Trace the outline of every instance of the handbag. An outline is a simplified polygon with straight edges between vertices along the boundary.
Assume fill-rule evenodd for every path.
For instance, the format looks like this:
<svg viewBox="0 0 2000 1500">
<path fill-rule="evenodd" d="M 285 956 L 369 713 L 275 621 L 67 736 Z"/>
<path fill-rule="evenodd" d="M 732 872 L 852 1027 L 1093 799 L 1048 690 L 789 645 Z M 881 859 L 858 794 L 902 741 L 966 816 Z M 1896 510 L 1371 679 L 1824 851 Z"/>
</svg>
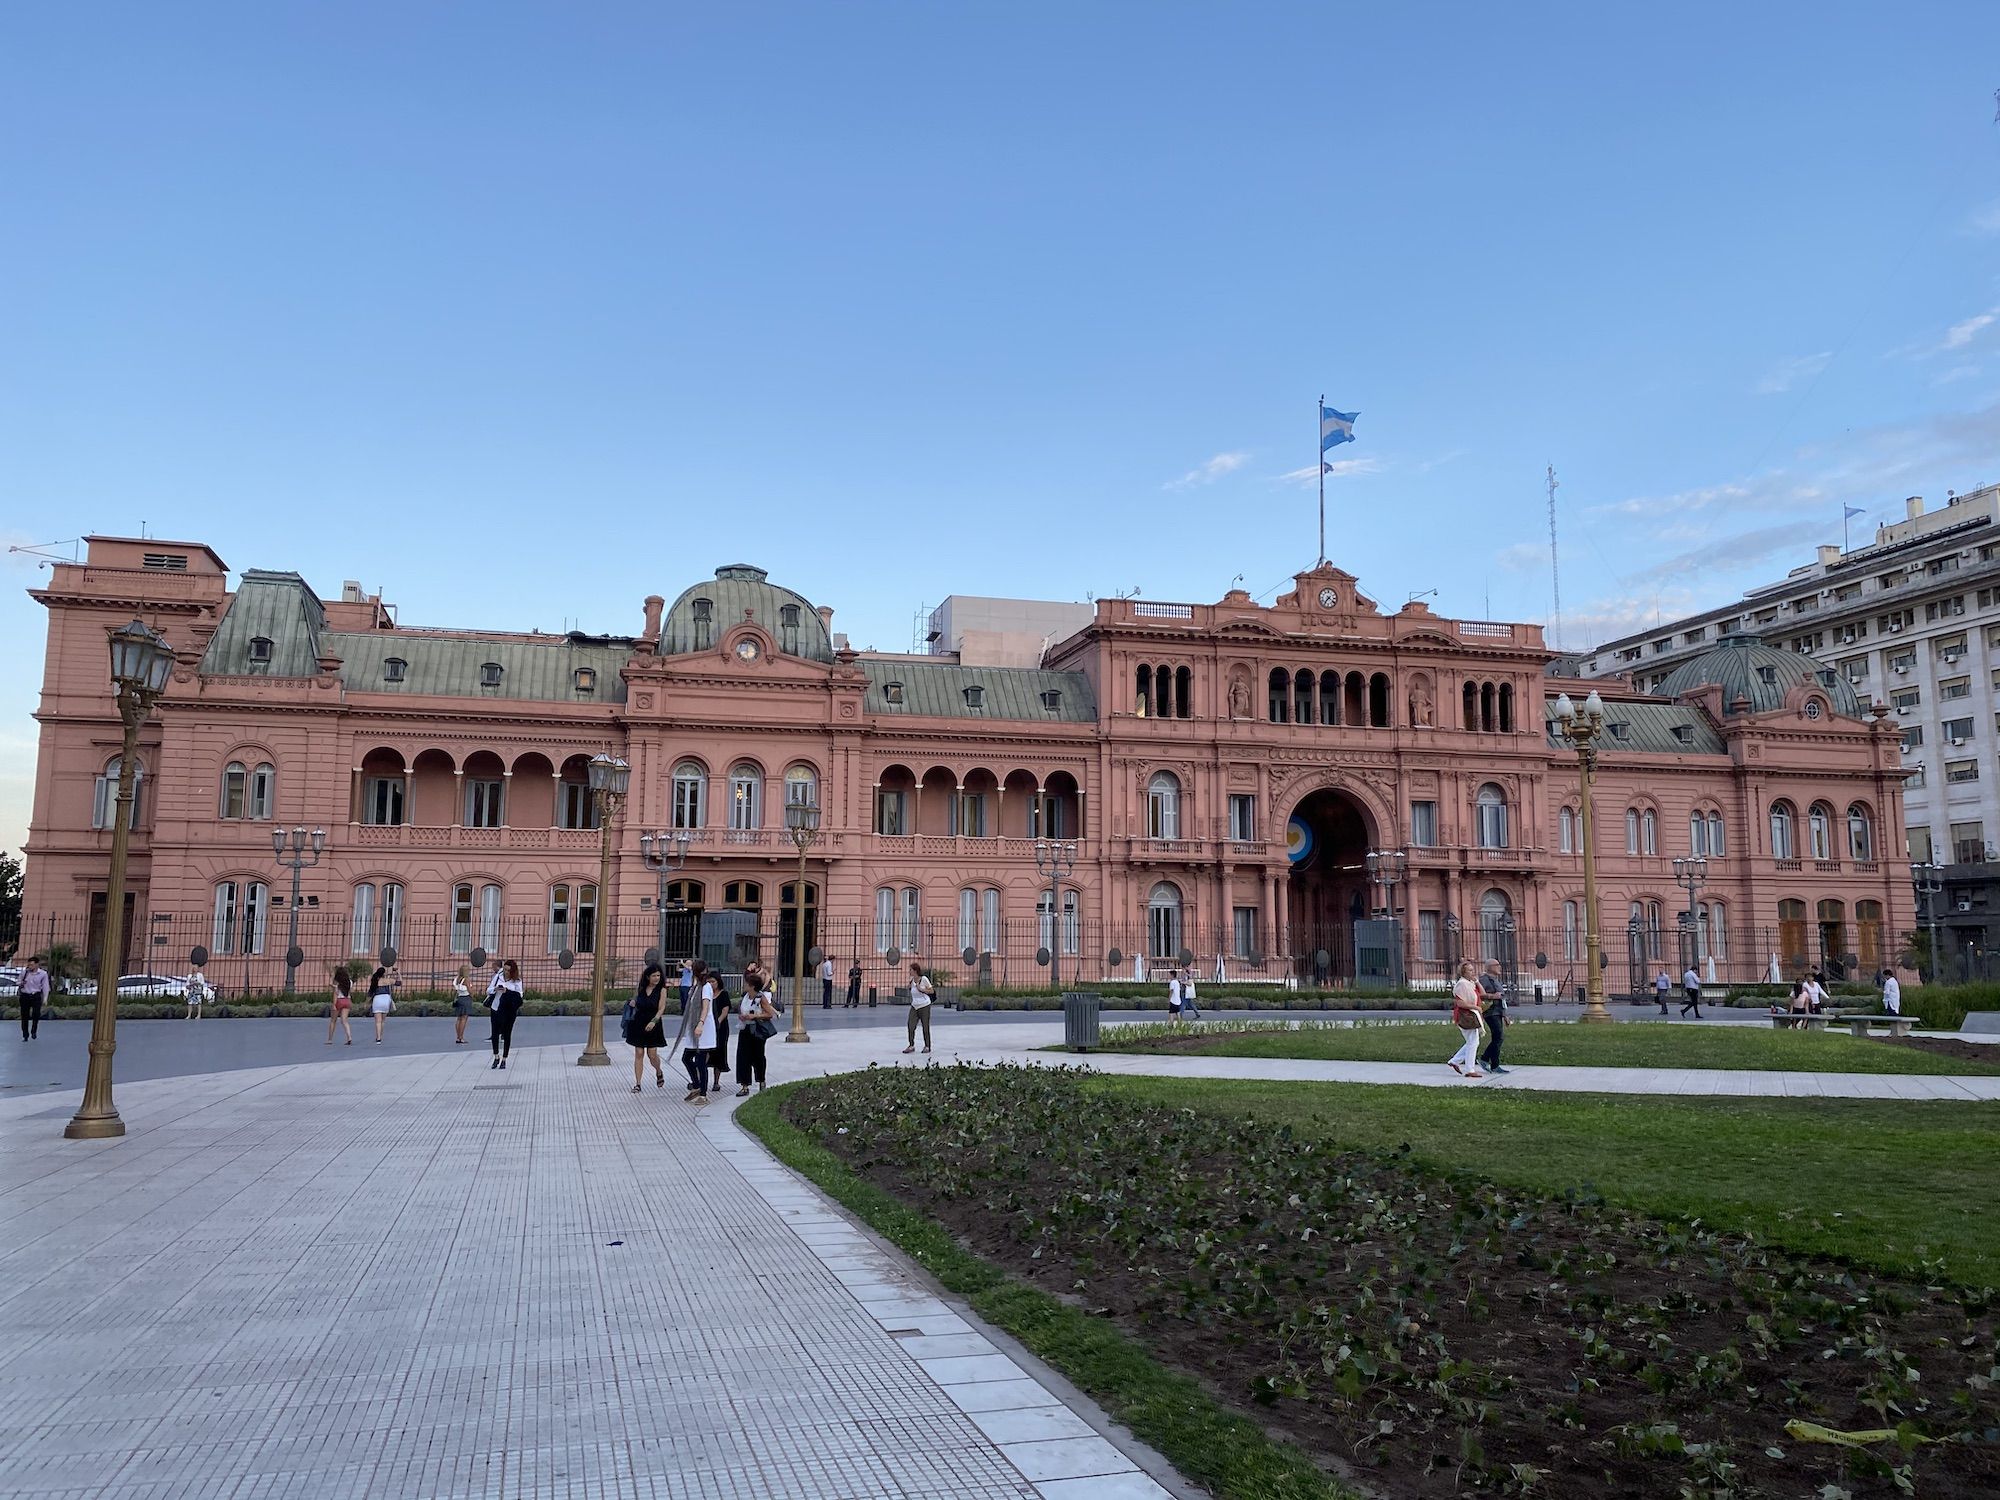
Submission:
<svg viewBox="0 0 2000 1500">
<path fill-rule="evenodd" d="M 624 1027 L 630 1028 L 636 1017 L 636 999 L 628 999 L 623 1008 L 621 1020 Z"/>
<path fill-rule="evenodd" d="M 777 1033 L 775 1022 L 768 1018 L 759 1017 L 751 1022 L 748 1027 L 749 1034 L 765 1040 L 773 1038 Z"/>
</svg>

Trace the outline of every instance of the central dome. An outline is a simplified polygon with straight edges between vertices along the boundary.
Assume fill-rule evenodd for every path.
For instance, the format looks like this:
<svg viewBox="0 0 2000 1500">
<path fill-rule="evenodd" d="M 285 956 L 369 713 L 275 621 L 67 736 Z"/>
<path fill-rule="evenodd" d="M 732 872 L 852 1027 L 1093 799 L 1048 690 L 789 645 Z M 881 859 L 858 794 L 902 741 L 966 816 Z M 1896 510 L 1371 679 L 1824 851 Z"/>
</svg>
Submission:
<svg viewBox="0 0 2000 1500">
<path fill-rule="evenodd" d="M 1737 703 L 1747 699 L 1753 714 L 1781 708 L 1791 688 L 1805 683 L 1823 691 L 1834 713 L 1854 718 L 1864 717 L 1859 701 L 1847 678 L 1813 657 L 1768 646 L 1751 635 L 1733 634 L 1722 637 L 1712 650 L 1683 663 L 1666 676 L 1655 691 L 1662 696 L 1675 697 L 1712 685 L 1721 687 L 1725 716 L 1742 712 Z"/>
<path fill-rule="evenodd" d="M 713 580 L 685 589 L 664 617 L 657 649 L 664 656 L 714 649 L 727 631 L 748 618 L 771 636 L 782 653 L 825 663 L 835 660 L 825 620 L 804 596 L 769 582 L 767 571 L 744 562 L 717 567 Z"/>
</svg>

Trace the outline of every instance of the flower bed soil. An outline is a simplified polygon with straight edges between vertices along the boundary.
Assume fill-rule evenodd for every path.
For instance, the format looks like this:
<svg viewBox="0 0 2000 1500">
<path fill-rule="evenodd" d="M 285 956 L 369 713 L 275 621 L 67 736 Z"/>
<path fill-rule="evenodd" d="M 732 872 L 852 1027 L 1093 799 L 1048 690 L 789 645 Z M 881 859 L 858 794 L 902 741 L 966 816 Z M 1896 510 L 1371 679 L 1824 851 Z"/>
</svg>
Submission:
<svg viewBox="0 0 2000 1500">
<path fill-rule="evenodd" d="M 1879 1043 L 1890 1047 L 1930 1053 L 1976 1063 L 1993 1064 L 2000 1061 L 2000 1044 L 1985 1044 L 1969 1042 L 1954 1038 L 1932 1038 L 1904 1037 L 1900 1038 L 1878 1038 Z"/>
<path fill-rule="evenodd" d="M 1165 1363 L 1201 1377 L 1221 1401 L 1312 1453 L 1359 1486 L 1389 1497 L 1454 1495 L 1759 1497 L 1984 1496 L 2000 1495 L 2000 1324 L 1990 1291 L 1893 1283 L 1836 1263 L 1788 1254 L 1748 1239 L 1605 1207 L 1586 1191 L 1556 1198 L 1428 1172 L 1400 1156 L 1347 1152 L 1279 1130 L 1107 1097 L 1072 1070 L 956 1067 L 851 1074 L 796 1092 L 784 1114 L 865 1179 L 942 1222 L 975 1251 L 1124 1328 Z M 1898 1429 L 1897 1437 L 1851 1448 L 1787 1433 L 1795 1419 L 1840 1431 Z"/>
</svg>

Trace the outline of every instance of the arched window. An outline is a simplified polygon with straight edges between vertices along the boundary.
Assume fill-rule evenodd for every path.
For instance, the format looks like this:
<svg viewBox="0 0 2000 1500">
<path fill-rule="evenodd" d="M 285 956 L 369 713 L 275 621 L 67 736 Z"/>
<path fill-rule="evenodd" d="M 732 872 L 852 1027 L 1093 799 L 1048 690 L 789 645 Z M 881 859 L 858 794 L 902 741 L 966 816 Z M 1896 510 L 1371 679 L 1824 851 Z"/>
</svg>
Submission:
<svg viewBox="0 0 2000 1500">
<path fill-rule="evenodd" d="M 1153 887 L 1148 898 L 1148 929 L 1149 957 L 1158 960 L 1177 961 L 1182 945 L 1182 898 L 1178 887 L 1169 882 L 1160 882 Z"/>
<path fill-rule="evenodd" d="M 1582 956 L 1579 930 L 1579 904 L 1573 900 L 1567 900 L 1562 903 L 1563 955 L 1566 962 L 1575 962 Z"/>
<path fill-rule="evenodd" d="M 1289 721 L 1289 677 L 1284 668 L 1273 668 L 1269 676 L 1268 689 L 1267 718 L 1270 722 L 1284 723 Z"/>
<path fill-rule="evenodd" d="M 1833 812 L 1831 806 L 1823 802 L 1815 802 L 1810 806 L 1808 816 L 1810 857 L 1816 860 L 1831 860 Z"/>
<path fill-rule="evenodd" d="M 1154 676 L 1155 700 L 1155 716 L 1161 718 L 1173 718 L 1173 703 L 1172 698 L 1173 676 L 1172 669 L 1164 664 L 1156 666 Z"/>
<path fill-rule="evenodd" d="M 1870 861 L 1874 860 L 1872 818 L 1867 805 L 1858 802 L 1848 806 L 1847 815 L 1848 857 L 1857 861 Z"/>
<path fill-rule="evenodd" d="M 1499 729 L 1505 733 L 1512 733 L 1515 727 L 1514 714 L 1514 697 L 1512 684 L 1504 683 L 1499 686 Z"/>
<path fill-rule="evenodd" d="M 1142 664 L 1136 668 L 1135 701 L 1135 714 L 1140 717 L 1149 717 L 1152 709 L 1152 669 L 1150 665 Z"/>
<path fill-rule="evenodd" d="M 997 888 L 989 887 L 981 891 L 980 926 L 980 947 L 983 952 L 996 953 L 1001 950 L 1001 894 Z"/>
<path fill-rule="evenodd" d="M 881 887 L 876 892 L 875 949 L 876 953 L 884 953 L 891 947 L 896 945 L 896 891 L 889 887 Z"/>
<path fill-rule="evenodd" d="M 1656 810 L 1648 808 L 1641 812 L 1640 851 L 1645 856 L 1654 856 L 1658 854 L 1658 822 Z"/>
<path fill-rule="evenodd" d="M 357 954 L 365 954 L 371 951 L 373 945 L 376 889 L 373 884 L 364 882 L 354 886 L 353 894 L 350 950 Z"/>
<path fill-rule="evenodd" d="M 245 818 L 246 810 L 248 771 L 241 761 L 232 761 L 225 766 L 222 776 L 219 817 L 228 820 Z"/>
<path fill-rule="evenodd" d="M 1303 725 L 1315 724 L 1317 718 L 1315 702 L 1316 678 L 1312 671 L 1301 669 L 1294 676 L 1294 722 Z"/>
<path fill-rule="evenodd" d="M 1704 856 L 1708 853 L 1707 828 L 1705 816 L 1699 809 L 1690 814 L 1689 829 L 1689 852 L 1691 856 Z"/>
<path fill-rule="evenodd" d="M 120 757 L 113 756 L 95 781 L 93 799 L 92 827 L 97 830 L 114 828 L 116 813 L 116 797 L 122 762 Z M 142 823 L 144 770 L 143 763 L 135 763 L 132 795 L 131 826 L 136 827 Z"/>
<path fill-rule="evenodd" d="M 269 820 L 273 815 L 275 788 L 275 769 L 268 763 L 259 763 L 251 772 L 248 785 L 247 816 L 254 820 Z"/>
<path fill-rule="evenodd" d="M 697 598 L 691 601 L 692 621 L 692 649 L 698 651 L 708 649 L 712 643 L 713 613 L 713 602 L 706 598 Z"/>
<path fill-rule="evenodd" d="M 785 801 L 788 806 L 801 805 L 816 805 L 818 801 L 816 775 L 811 768 L 803 766 L 793 766 L 787 769 L 784 780 Z"/>
<path fill-rule="evenodd" d="M 357 954 L 375 955 L 381 947 L 399 947 L 405 892 L 401 884 L 387 881 L 379 887 L 365 881 L 354 887 L 351 951 Z"/>
<path fill-rule="evenodd" d="M 1779 947 L 1785 971 L 1796 975 L 1806 967 L 1808 957 L 1806 938 L 1806 906 L 1802 900 L 1788 898 L 1778 902 L 1778 935 Z"/>
<path fill-rule="evenodd" d="M 1062 893 L 1061 916 L 1061 953 L 1069 955 L 1078 953 L 1080 940 L 1079 905 L 1079 893 L 1073 889 L 1065 889 Z M 1043 890 L 1037 896 L 1038 945 L 1056 952 L 1056 936 L 1054 910 L 1051 891 Z"/>
<path fill-rule="evenodd" d="M 1636 855 L 1640 853 L 1640 812 L 1636 809 L 1628 809 L 1625 814 L 1626 849 L 1627 855 Z"/>
<path fill-rule="evenodd" d="M 1376 672 L 1368 681 L 1368 723 L 1371 727 L 1386 728 L 1390 726 L 1390 680 L 1386 674 Z"/>
<path fill-rule="evenodd" d="M 550 887 L 548 911 L 548 952 L 559 953 L 567 949 L 579 954 L 593 952 L 597 914 L 597 891 L 594 884 L 560 882 Z"/>
<path fill-rule="evenodd" d="M 1697 907 L 1697 938 L 1698 956 L 1705 958 L 1725 959 L 1727 955 L 1727 940 L 1725 910 L 1722 902 L 1702 902 Z"/>
<path fill-rule="evenodd" d="M 1849 945 L 1845 903 L 1836 899 L 1823 899 L 1817 903 L 1817 916 L 1819 932 L 1819 963 L 1830 973 L 1844 973 Z"/>
<path fill-rule="evenodd" d="M 1486 783 L 1479 788 L 1476 801 L 1476 819 L 1478 847 L 1498 849 L 1508 847 L 1508 810 L 1504 792 L 1496 783 Z"/>
<path fill-rule="evenodd" d="M 969 888 L 959 891 L 959 902 L 957 939 L 959 950 L 978 949 L 978 891 Z"/>
<path fill-rule="evenodd" d="M 1479 692 L 1480 714 L 1480 729 L 1484 732 L 1493 732 L 1496 727 L 1496 708 L 1494 683 L 1481 683 Z"/>
<path fill-rule="evenodd" d="M 1722 816 L 1719 812 L 1710 812 L 1707 819 L 1708 829 L 1708 842 L 1707 855 L 1712 858 L 1719 858 L 1725 856 L 1724 823 Z"/>
<path fill-rule="evenodd" d="M 698 829 L 705 826 L 705 797 L 706 773 L 700 765 L 692 761 L 683 761 L 674 767 L 671 783 L 671 812 L 672 826 L 677 829 Z"/>
<path fill-rule="evenodd" d="M 1319 678 L 1319 696 L 1320 724 L 1324 726 L 1337 726 L 1342 723 L 1341 702 L 1342 696 L 1340 675 L 1333 671 L 1323 671 Z"/>
<path fill-rule="evenodd" d="M 1174 707 L 1175 717 L 1182 719 L 1191 718 L 1191 669 L 1185 665 L 1176 669 L 1174 676 Z"/>
<path fill-rule="evenodd" d="M 263 953 L 269 904 L 268 886 L 262 881 L 222 881 L 215 888 L 210 949 L 214 955 L 229 954 L 258 955 Z"/>
<path fill-rule="evenodd" d="M 762 771 L 751 763 L 738 763 L 729 772 L 729 827 L 734 830 L 752 830 L 761 828 L 761 799 Z"/>
<path fill-rule="evenodd" d="M 1777 859 L 1792 859 L 1798 857 L 1795 836 L 1795 810 L 1789 802 L 1781 800 L 1772 803 L 1769 811 L 1771 855 Z"/>
<path fill-rule="evenodd" d="M 1173 773 L 1162 771 L 1154 774 L 1148 783 L 1147 804 L 1147 836 L 1155 839 L 1172 840 L 1180 838 L 1179 817 L 1180 783 Z"/>
<path fill-rule="evenodd" d="M 1877 901 L 1862 900 L 1855 903 L 1858 970 L 1865 975 L 1878 974 L 1884 965 L 1883 904 Z"/>
<path fill-rule="evenodd" d="M 474 944 L 474 915 L 476 894 L 474 886 L 469 881 L 455 884 L 452 890 L 449 936 L 451 953 L 467 953 Z"/>
<path fill-rule="evenodd" d="M 1469 731 L 1477 731 L 1479 726 L 1478 690 L 1476 684 L 1469 682 L 1464 685 L 1462 695 L 1462 710 L 1463 728 Z"/>
<path fill-rule="evenodd" d="M 1482 895 L 1479 908 L 1482 956 L 1489 958 L 1497 958 L 1505 965 L 1512 965 L 1507 948 L 1511 903 L 1506 893 L 1498 889 L 1490 889 Z"/>
<path fill-rule="evenodd" d="M 1576 852 L 1576 821 L 1574 812 L 1568 805 L 1559 809 L 1558 822 L 1558 847 L 1560 853 L 1569 854 Z"/>
<path fill-rule="evenodd" d="M 902 888 L 900 895 L 902 922 L 902 947 L 908 952 L 919 951 L 921 944 L 921 895 L 919 889 L 913 886 Z"/>
<path fill-rule="evenodd" d="M 500 885 L 490 883 L 481 886 L 479 908 L 479 944 L 491 953 L 500 946 L 501 936 L 502 894 Z"/>
</svg>

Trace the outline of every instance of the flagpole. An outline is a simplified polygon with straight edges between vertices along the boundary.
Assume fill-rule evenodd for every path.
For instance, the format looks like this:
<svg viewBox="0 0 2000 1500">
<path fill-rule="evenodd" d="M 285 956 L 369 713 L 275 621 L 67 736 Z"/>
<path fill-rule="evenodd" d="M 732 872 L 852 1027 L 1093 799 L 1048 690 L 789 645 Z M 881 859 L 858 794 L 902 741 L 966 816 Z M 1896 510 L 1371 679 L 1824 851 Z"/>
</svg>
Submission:
<svg viewBox="0 0 2000 1500">
<path fill-rule="evenodd" d="M 1319 546 L 1318 563 L 1323 565 L 1326 561 L 1325 550 L 1325 527 L 1324 480 L 1326 467 L 1324 457 L 1324 441 L 1322 431 L 1325 398 L 1322 392 L 1316 409 L 1315 426 L 1316 435 L 1315 466 L 1318 474 Z"/>
</svg>

